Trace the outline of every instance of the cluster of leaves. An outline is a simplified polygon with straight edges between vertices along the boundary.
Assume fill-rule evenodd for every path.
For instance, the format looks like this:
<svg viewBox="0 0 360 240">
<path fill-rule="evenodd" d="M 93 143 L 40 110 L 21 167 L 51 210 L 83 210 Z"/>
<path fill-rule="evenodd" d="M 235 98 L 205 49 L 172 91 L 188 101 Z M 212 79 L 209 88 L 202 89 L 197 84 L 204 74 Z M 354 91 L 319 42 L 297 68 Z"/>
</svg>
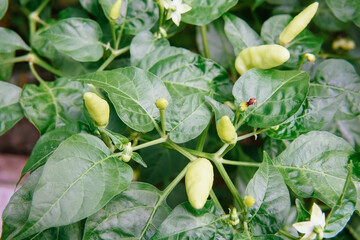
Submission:
<svg viewBox="0 0 360 240">
<path fill-rule="evenodd" d="M 304 29 L 287 47 L 291 59 L 276 69 L 251 69 L 239 78 L 234 69 L 234 58 L 246 47 L 278 43 L 278 36 L 295 14 L 305 6 L 298 1 L 183 0 L 192 9 L 181 16 L 182 24 L 178 28 L 168 19 L 161 0 L 124 0 L 120 12 L 120 17 L 114 21 L 108 17 L 115 0 L 80 0 L 80 6 L 66 8 L 59 13 L 57 20 L 41 14 L 50 10 L 49 0 L 37 1 L 20 0 L 16 2 L 27 16 L 30 27 L 28 44 L 13 30 L 0 27 L 0 83 L 0 136 L 25 117 L 37 128 L 41 136 L 22 172 L 22 177 L 30 172 L 28 179 L 12 197 L 3 213 L 2 239 L 257 239 L 297 239 L 301 237 L 291 225 L 295 222 L 309 221 L 311 202 L 317 202 L 327 214 L 324 238 L 359 239 L 360 187 L 359 149 L 360 145 L 360 77 L 352 64 L 344 59 L 350 57 L 347 52 L 325 53 L 338 30 L 349 34 L 360 25 L 360 3 L 354 0 L 339 1 L 327 0 L 320 3 L 320 10 L 314 20 L 318 35 Z M 186 171 L 188 159 L 192 161 L 198 157 L 210 159 L 217 170 L 212 196 L 201 210 L 196 210 L 187 202 L 181 181 Z M 95 126 L 83 104 L 83 93 L 94 90 L 111 104 L 110 122 L 106 129 Z M 231 145 L 222 143 L 214 131 L 216 123 L 223 115 L 229 116 L 237 129 L 239 140 L 254 136 L 262 140 L 261 147 L 252 146 L 243 151 L 242 144 Z M 29 62 L 29 68 L 40 84 L 26 84 L 21 88 L 8 82 L 13 66 L 16 62 Z M 174 47 L 171 36 L 181 37 L 183 28 L 192 29 L 197 26 L 196 37 L 191 30 L 187 39 L 195 39 L 202 56 L 183 47 Z M 136 162 L 125 163 L 119 159 L 127 143 L 132 143 L 132 157 Z M 238 207 L 240 223 L 233 226 L 225 209 L 232 206 Z M 36 65 L 56 75 L 56 81 L 45 81 L 40 77 Z M 237 105 L 255 97 L 257 103 L 244 112 L 236 111 Z M 155 105 L 155 100 L 165 97 L 170 104 L 161 115 Z M 305 53 L 311 53 L 318 57 L 316 64 L 304 63 Z M 7 12 L 8 0 L 0 0 L 0 19 Z M 244 195 L 254 196 L 254 206 L 246 207 L 243 202 Z M 241 19 L 236 15 L 250 11 L 254 14 L 255 24 L 250 17 Z M 266 19 L 258 18 L 259 14 L 270 9 L 273 13 Z M 220 194 L 227 194 L 231 192 L 231 197 L 220 198 Z M 27 54 L 15 56 L 16 51 Z M 337 57 L 333 59 L 324 59 L 329 56 Z"/>
</svg>

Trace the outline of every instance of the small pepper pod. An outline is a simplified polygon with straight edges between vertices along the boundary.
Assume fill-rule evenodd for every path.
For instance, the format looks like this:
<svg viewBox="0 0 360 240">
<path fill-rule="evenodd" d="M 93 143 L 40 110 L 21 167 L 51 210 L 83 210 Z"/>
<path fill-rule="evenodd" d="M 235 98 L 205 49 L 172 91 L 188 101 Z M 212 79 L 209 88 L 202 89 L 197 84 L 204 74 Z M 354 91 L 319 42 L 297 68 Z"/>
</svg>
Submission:
<svg viewBox="0 0 360 240">
<path fill-rule="evenodd" d="M 227 116 L 222 116 L 220 120 L 218 122 L 216 126 L 217 131 L 219 138 L 225 142 L 226 143 L 230 144 L 234 142 L 236 142 L 237 136 L 236 130 L 229 117 Z"/>
<path fill-rule="evenodd" d="M 270 45 L 263 45 L 251 47 L 245 48 L 247 49 L 242 50 L 236 58 L 235 63 L 235 67 L 238 73 L 242 75 L 247 71 L 253 68 L 268 69 L 279 66 L 285 62 L 290 58 L 290 54 L 288 50 L 284 47 L 276 44 Z"/>
<path fill-rule="evenodd" d="M 208 197 L 213 184 L 213 167 L 209 160 L 203 158 L 199 158 L 191 162 L 186 172 L 185 177 L 185 183 L 188 199 L 191 205 L 196 209 L 201 209 L 205 204 Z"/>
<path fill-rule="evenodd" d="M 101 98 L 96 94 L 92 92 L 86 92 L 83 96 L 85 104 L 86 107 L 91 117 L 94 121 L 96 126 L 99 127 L 105 127 L 108 125 L 110 112 L 109 103 L 108 105 L 107 101 Z"/>
</svg>

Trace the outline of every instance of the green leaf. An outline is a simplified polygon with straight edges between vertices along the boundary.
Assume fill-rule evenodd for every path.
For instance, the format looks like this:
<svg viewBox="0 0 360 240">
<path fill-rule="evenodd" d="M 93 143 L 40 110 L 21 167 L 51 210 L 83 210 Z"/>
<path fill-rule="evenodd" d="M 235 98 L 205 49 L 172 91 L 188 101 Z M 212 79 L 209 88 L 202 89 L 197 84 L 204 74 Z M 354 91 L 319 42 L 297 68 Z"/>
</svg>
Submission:
<svg viewBox="0 0 360 240">
<path fill-rule="evenodd" d="M 82 116 L 83 102 L 83 93 L 89 90 L 89 88 L 83 84 L 75 82 L 71 82 L 67 79 L 61 78 L 53 82 L 48 82 L 42 83 L 38 86 L 31 84 L 25 85 L 21 95 L 20 102 L 25 114 L 26 118 L 35 125 L 35 127 L 39 130 L 41 134 L 54 129 L 57 127 L 66 125 L 73 121 L 84 121 Z"/>
<path fill-rule="evenodd" d="M 280 172 L 273 165 L 269 156 L 264 151 L 264 157 L 263 162 L 258 170 L 250 181 L 246 190 L 246 195 L 254 196 L 255 204 L 247 210 L 249 214 L 248 221 L 253 233 L 256 235 L 260 235 L 278 232 L 289 214 L 290 210 L 290 197 L 289 192 Z"/>
<path fill-rule="evenodd" d="M 3 53 L 9 53 L 13 52 L 17 50 L 24 50 L 29 51 L 30 49 L 29 47 L 16 32 L 12 31 L 12 30 L 1 27 L 0 28 L 0 52 Z"/>
<path fill-rule="evenodd" d="M 6 12 L 8 8 L 8 0 L 0 0 L 0 20 L 2 19 Z"/>
<path fill-rule="evenodd" d="M 274 160 L 274 164 L 280 171 L 283 176 L 286 183 L 298 197 L 307 198 L 313 197 L 319 199 L 327 205 L 333 207 L 336 203 L 343 189 L 347 173 L 347 166 L 349 157 L 354 151 L 350 145 L 344 140 L 328 132 L 314 131 L 309 133 L 302 135 L 296 139 Z"/>
<path fill-rule="evenodd" d="M 152 239 L 165 239 L 169 240 L 176 239 L 198 239 L 200 235 L 202 239 L 231 239 L 232 233 L 232 229 L 230 225 L 226 223 L 221 215 L 223 213 L 218 209 L 217 209 L 212 201 L 208 201 L 203 208 L 199 210 L 195 210 L 188 202 L 178 205 L 163 222 L 160 226 L 157 233 L 153 237 Z"/>
<path fill-rule="evenodd" d="M 126 34 L 135 35 L 142 31 L 151 29 L 158 20 L 158 10 L 157 6 L 153 0 L 132 0 L 128 1 L 123 1 L 122 4 L 119 17 L 116 21 L 116 28 L 120 29 L 124 20 L 125 20 L 124 31 Z M 109 19 L 110 10 L 113 5 L 117 0 L 98 0 L 104 12 L 105 16 Z"/>
<path fill-rule="evenodd" d="M 295 202 L 297 211 L 297 215 L 296 222 L 298 222 L 309 221 L 311 216 L 310 215 L 310 214 L 305 208 L 302 203 L 299 199 L 296 199 Z"/>
<path fill-rule="evenodd" d="M 295 68 L 299 65 L 302 58 L 304 54 L 309 53 L 313 53 L 311 54 L 317 55 L 321 49 L 322 42 L 322 38 L 317 37 L 309 31 L 305 29 L 305 30 L 301 32 L 298 36 L 287 45 L 286 46 L 290 53 L 290 59 L 286 62 L 284 63 L 284 67 Z"/>
<path fill-rule="evenodd" d="M 118 115 L 125 124 L 137 131 L 142 132 L 149 132 L 154 128 L 155 120 L 159 118 L 160 115 L 158 110 L 155 105 L 155 101 L 159 98 L 166 98 L 170 102 L 171 98 L 166 88 L 161 80 L 156 76 L 149 72 L 133 67 L 128 67 L 109 71 L 98 72 L 73 78 L 73 80 L 80 81 L 90 84 L 103 89 L 107 92 L 109 97 L 115 108 Z"/>
<path fill-rule="evenodd" d="M 337 18 L 344 22 L 353 21 L 359 28 L 360 26 L 360 6 L 358 1 L 356 0 L 345 0 L 341 1 L 331 0 L 326 0 L 326 2 L 329 7 Z"/>
<path fill-rule="evenodd" d="M 170 139 L 177 143 L 183 143 L 193 139 L 200 135 L 207 126 L 208 125 L 212 115 L 210 110 L 206 103 L 202 94 L 191 94 L 178 99 L 170 103 L 166 111 L 165 119 L 166 129 L 170 134 Z"/>
<path fill-rule="evenodd" d="M 111 131 L 105 128 L 99 128 L 98 130 L 104 133 L 108 136 L 109 136 L 111 140 L 117 149 L 122 150 L 123 150 L 123 145 L 128 143 L 129 141 L 126 137 L 122 135 Z"/>
<path fill-rule="evenodd" d="M 131 63 L 132 65 L 136 66 L 141 60 L 147 54 L 152 51 L 158 47 L 163 46 L 170 46 L 169 41 L 163 38 L 159 39 L 155 38 L 153 34 L 149 31 L 143 31 L 138 34 L 132 39 L 130 47 Z"/>
<path fill-rule="evenodd" d="M 207 96 L 206 95 L 205 99 L 207 103 L 212 109 L 215 114 L 216 123 L 217 122 L 218 122 L 222 116 L 228 116 L 233 123 L 235 116 L 235 115 L 233 111 L 229 107 L 224 104 L 222 104 L 211 98 Z"/>
<path fill-rule="evenodd" d="M 234 235 L 234 239 L 237 240 L 282 240 L 284 239 L 275 235 L 268 234 L 260 236 L 254 236 L 250 235 L 250 236 L 246 233 L 238 233 Z"/>
<path fill-rule="evenodd" d="M 126 164 L 111 155 L 111 152 L 99 138 L 86 134 L 76 134 L 64 141 L 55 151 L 48 160 L 45 166 L 39 181 L 35 189 L 31 205 L 29 217 L 25 225 L 14 239 L 21 239 L 51 227 L 55 227 L 70 224 L 78 221 L 95 213 L 103 207 L 116 195 L 120 193 L 128 187 L 132 178 L 132 169 Z"/>
<path fill-rule="evenodd" d="M 185 49 L 166 46 L 161 46 L 150 52 L 145 56 L 137 66 L 153 73 L 162 79 L 171 95 L 171 97 L 175 100 L 184 96 L 196 93 L 202 93 L 219 101 L 232 100 L 231 91 L 232 87 L 232 83 L 228 76 L 226 70 L 211 60 L 203 58 Z"/>
<path fill-rule="evenodd" d="M 83 230 L 83 221 L 79 221 L 79 222 L 64 226 L 51 228 L 44 231 L 39 234 L 36 234 L 33 238 L 32 236 L 31 240 L 51 240 L 55 239 L 68 240 L 82 240 Z"/>
<path fill-rule="evenodd" d="M 306 72 L 298 71 L 285 71 L 273 70 L 251 69 L 239 78 L 235 84 L 233 90 L 233 94 L 236 99 L 236 106 L 242 102 L 247 102 L 251 98 L 256 98 L 257 102 L 254 106 L 250 106 L 248 110 L 242 116 L 250 126 L 264 128 L 275 126 L 283 122 L 291 116 L 296 113 L 305 99 L 309 88 L 309 77 Z"/>
<path fill-rule="evenodd" d="M 291 20 L 293 18 L 289 15 L 282 14 L 284 15 L 278 15 L 271 17 L 267 20 L 266 20 L 262 26 L 261 31 L 261 36 L 265 42 L 265 43 L 270 44 L 278 44 L 279 40 L 279 36 L 280 34 Z"/>
<path fill-rule="evenodd" d="M 326 87 L 328 93 L 326 94 L 336 97 L 343 98 L 335 105 L 338 109 L 338 111 L 335 118 L 339 120 L 352 119 L 360 114 L 360 76 L 356 72 L 354 68 L 351 64 L 344 60 L 340 59 L 329 59 L 331 60 L 326 60 L 319 65 L 314 79 L 315 83 L 310 84 L 316 86 L 321 86 Z"/>
<path fill-rule="evenodd" d="M 153 184 L 158 184 L 164 182 L 170 182 L 172 178 L 176 177 L 179 172 L 185 167 L 188 162 L 187 158 L 182 155 L 176 151 L 175 151 L 157 146 L 152 146 L 152 147 L 141 149 L 140 153 L 148 167 L 146 168 L 142 168 L 141 171 L 140 180 L 149 182 Z"/>
<path fill-rule="evenodd" d="M 219 0 L 215 1 L 201 0 L 184 0 L 183 3 L 189 5 L 192 9 L 188 12 L 182 15 L 181 16 L 181 20 L 186 23 L 200 26 L 205 25 L 213 21 L 221 16 L 226 12 L 238 2 L 238 0 Z"/>
<path fill-rule="evenodd" d="M 85 229 L 84 240 L 93 239 L 124 239 L 128 238 L 145 239 L 149 239 L 157 230 L 159 226 L 168 215 L 171 210 L 164 201 L 158 204 L 162 193 L 152 185 L 145 183 L 136 182 L 131 184 L 129 188 L 122 193 L 113 198 L 105 207 L 87 219 Z"/>
<path fill-rule="evenodd" d="M 360 151 L 360 116 L 350 120 L 345 120 L 337 121 L 336 124 L 337 127 L 336 134 L 339 135 L 346 140 L 354 147 L 356 151 Z"/>
<path fill-rule="evenodd" d="M 353 214 L 357 200 L 356 197 L 357 196 L 356 189 L 354 183 L 350 181 L 348 185 L 344 190 L 340 198 L 336 204 L 332 209 L 326 220 L 326 224 L 324 234 L 324 238 L 331 238 L 335 236 L 344 229 Z"/>
<path fill-rule="evenodd" d="M 62 142 L 74 134 L 81 132 L 84 127 L 78 123 L 74 123 L 76 124 L 71 124 L 63 126 L 47 132 L 43 135 L 39 139 L 34 147 L 30 156 L 23 169 L 21 174 L 21 178 L 28 172 L 32 172 L 41 166 L 46 163 L 47 160 L 58 147 Z"/>
<path fill-rule="evenodd" d="M 263 43 L 262 39 L 259 36 L 245 21 L 229 13 L 225 13 L 223 17 L 225 22 L 225 26 L 224 29 L 227 36 L 234 47 L 234 52 L 236 56 L 244 49 L 253 46 L 262 45 Z"/>
<path fill-rule="evenodd" d="M 323 85 L 314 85 L 310 84 L 309 92 L 307 98 L 297 113 L 296 113 L 284 122 L 280 124 L 278 130 L 270 129 L 266 133 L 273 138 L 282 139 L 294 139 L 303 134 L 316 130 L 320 130 L 328 123 L 332 121 L 338 107 L 338 103 L 341 98 L 339 97 L 333 97 L 329 92 L 327 86 Z"/>
<path fill-rule="evenodd" d="M 96 16 L 100 15 L 99 14 L 99 5 L 98 0 L 79 0 L 81 6 L 90 13 Z"/>
<path fill-rule="evenodd" d="M 30 212 L 31 204 L 33 197 L 34 190 L 38 182 L 42 172 L 44 168 L 40 168 L 35 171 L 31 173 L 27 180 L 21 188 L 14 193 L 6 207 L 3 212 L 2 217 L 2 223 L 3 221 L 1 239 L 5 240 L 12 239 L 21 229 L 25 224 L 28 218 Z"/>
<path fill-rule="evenodd" d="M 335 16 L 327 5 L 326 3 L 320 2 L 320 7 L 321 11 L 318 11 L 312 21 L 314 21 L 315 25 L 322 29 L 323 30 L 332 32 L 344 30 L 349 27 L 349 23 L 345 23 L 341 21 Z"/>
<path fill-rule="evenodd" d="M 217 20 L 206 25 L 208 45 L 209 50 L 211 58 L 216 62 L 223 66 L 227 68 L 233 68 L 235 71 L 234 65 L 235 57 L 233 47 L 226 35 L 224 31 L 224 20 L 221 18 L 217 19 Z M 203 57 L 205 54 L 203 44 L 203 40 L 200 27 L 196 27 L 196 40 L 197 46 Z"/>
<path fill-rule="evenodd" d="M 0 67 L 0 81 L 8 81 L 11 75 L 14 63 L 9 63 L 7 64 L 2 64 Z M 7 60 L 15 57 L 15 51 L 8 53 L 0 53 L 0 61 L 5 61 Z"/>
<path fill-rule="evenodd" d="M 100 41 L 102 37 L 102 32 L 100 27 L 97 22 L 89 19 L 77 18 L 70 18 L 59 21 L 53 25 L 47 30 L 41 34 L 51 41 L 55 48 L 62 53 L 67 55 L 78 61 L 83 62 L 93 62 L 98 60 L 102 57 L 103 53 L 103 48 Z"/>
<path fill-rule="evenodd" d="M 143 160 L 142 158 L 138 153 L 134 152 L 132 154 L 132 159 L 139 164 L 146 168 L 147 168 L 147 165 Z"/>
<path fill-rule="evenodd" d="M 23 118 L 24 115 L 21 107 L 19 103 L 20 93 L 21 95 L 21 89 L 15 85 L 5 82 L 0 82 L 0 135 L 4 134 L 8 130 L 14 126 L 19 120 Z"/>
</svg>

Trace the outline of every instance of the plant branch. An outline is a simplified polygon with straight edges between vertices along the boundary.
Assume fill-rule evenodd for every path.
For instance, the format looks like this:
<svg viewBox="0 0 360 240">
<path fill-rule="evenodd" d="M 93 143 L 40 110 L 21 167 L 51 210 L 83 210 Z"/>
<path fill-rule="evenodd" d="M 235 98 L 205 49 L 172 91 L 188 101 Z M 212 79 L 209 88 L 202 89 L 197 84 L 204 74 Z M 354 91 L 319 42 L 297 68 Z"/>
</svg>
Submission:
<svg viewBox="0 0 360 240">
<path fill-rule="evenodd" d="M 196 159 L 196 157 L 191 154 L 191 153 L 187 151 L 183 148 L 173 142 L 169 139 L 167 139 L 166 142 L 167 143 L 174 149 L 186 157 L 191 161 L 197 160 Z"/>
<path fill-rule="evenodd" d="M 204 26 L 201 26 L 201 32 L 203 45 L 205 57 L 207 58 L 211 58 L 210 51 L 208 46 L 207 33 L 206 25 L 202 25 Z"/>
<path fill-rule="evenodd" d="M 196 148 L 196 150 L 201 151 L 203 150 L 206 138 L 211 122 L 211 119 L 207 126 L 203 131 L 199 137 Z"/>
<path fill-rule="evenodd" d="M 51 72 L 56 75 L 63 77 L 66 75 L 61 71 L 55 68 L 46 62 L 41 59 L 36 55 L 34 53 L 30 54 L 34 57 L 33 60 L 34 63 L 49 71 L 50 72 Z"/>
<path fill-rule="evenodd" d="M 44 82 L 47 82 L 43 79 L 41 77 L 37 72 L 34 66 L 34 63 L 33 62 L 29 62 L 29 66 L 32 73 L 38 81 L 39 83 L 45 85 L 46 83 Z"/>
<path fill-rule="evenodd" d="M 112 53 L 107 59 L 97 70 L 98 71 L 103 71 L 116 57 L 128 51 L 131 48 L 128 46 L 118 50 L 113 50 L 112 48 Z"/>
<path fill-rule="evenodd" d="M 260 163 L 251 162 L 235 161 L 223 159 L 222 162 L 223 164 L 232 165 L 240 166 L 255 167 L 259 167 L 260 165 Z"/>
<path fill-rule="evenodd" d="M 156 145 L 160 143 L 166 142 L 167 138 L 168 137 L 163 137 L 161 138 L 147 142 L 136 146 L 132 147 L 133 152 L 134 151 L 144 148 L 151 146 Z"/>
<path fill-rule="evenodd" d="M 148 228 L 155 214 L 157 209 L 160 205 L 167 197 L 175 187 L 181 180 L 185 175 L 186 172 L 189 165 L 189 163 L 178 175 L 164 190 L 156 203 L 152 211 L 150 216 L 147 221 L 140 236 L 139 235 L 139 239 L 142 239 Z"/>
</svg>

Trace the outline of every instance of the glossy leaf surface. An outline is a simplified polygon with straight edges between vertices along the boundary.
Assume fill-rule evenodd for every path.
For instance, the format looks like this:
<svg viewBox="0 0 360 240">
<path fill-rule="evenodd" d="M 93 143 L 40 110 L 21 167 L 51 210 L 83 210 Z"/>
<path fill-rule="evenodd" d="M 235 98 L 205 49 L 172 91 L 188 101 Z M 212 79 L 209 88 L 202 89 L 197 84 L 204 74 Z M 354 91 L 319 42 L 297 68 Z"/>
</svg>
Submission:
<svg viewBox="0 0 360 240">
<path fill-rule="evenodd" d="M 170 239 L 168 240 L 177 239 L 208 239 L 217 238 L 230 239 L 232 234 L 232 229 L 229 224 L 224 221 L 221 217 L 221 212 L 215 206 L 212 201 L 208 201 L 203 208 L 199 210 L 195 210 L 188 202 L 178 205 L 163 222 L 160 226 L 158 232 L 154 235 L 152 239 Z"/>
<path fill-rule="evenodd" d="M 47 39 L 51 41 L 55 48 L 59 51 L 69 56 L 78 61 L 83 62 L 91 62 L 99 60 L 103 54 L 103 47 L 99 41 L 102 36 L 102 32 L 100 27 L 97 22 L 89 19 L 79 18 L 70 18 L 59 21 L 50 27 L 49 29 L 42 33 Z"/>
<path fill-rule="evenodd" d="M 263 43 L 262 39 L 259 36 L 245 21 L 240 18 L 239 18 L 234 15 L 227 13 L 223 16 L 225 23 L 225 25 L 224 29 L 227 36 L 234 47 L 234 52 L 236 56 L 244 49 L 249 47 L 254 46 L 262 45 Z"/>
<path fill-rule="evenodd" d="M 137 131 L 144 132 L 151 131 L 154 127 L 155 119 L 159 119 L 159 110 L 156 108 L 155 103 L 158 98 L 165 98 L 171 101 L 171 98 L 163 82 L 156 76 L 149 72 L 133 67 L 129 67 L 127 68 L 122 68 L 109 71 L 105 71 L 81 76 L 74 78 L 74 80 L 81 81 L 103 89 L 108 93 L 109 98 L 113 104 L 118 115 L 125 124 Z"/>
<path fill-rule="evenodd" d="M 71 82 L 67 79 L 61 78 L 53 82 L 47 82 L 38 86 L 31 84 L 25 85 L 21 95 L 20 102 L 27 119 L 34 124 L 41 134 L 54 129 L 57 127 L 66 125 L 74 121 L 83 120 L 82 114 L 83 102 L 83 93 L 90 89 L 83 84 L 76 82 Z"/>
<path fill-rule="evenodd" d="M 344 140 L 328 132 L 314 131 L 303 135 L 294 140 L 274 161 L 274 165 L 280 170 L 287 184 L 297 196 L 306 198 L 311 197 L 317 198 L 332 208 L 336 203 L 342 191 L 347 175 L 347 166 L 349 157 L 354 151 L 350 145 Z"/>
<path fill-rule="evenodd" d="M 239 0 L 219 0 L 215 1 L 199 0 L 184 0 L 183 3 L 188 4 L 192 9 L 188 12 L 181 16 L 181 20 L 186 23 L 200 26 L 205 25 L 213 21 L 218 18 L 236 4 Z"/>
<path fill-rule="evenodd" d="M 48 160 L 44 168 L 38 183 L 34 191 L 28 220 L 24 226 L 14 239 L 20 239 L 42 231 L 48 228 L 53 227 L 70 224 L 78 221 L 93 214 L 104 206 L 116 195 L 123 191 L 129 186 L 132 176 L 132 169 L 117 158 L 111 156 L 111 152 L 99 138 L 86 134 L 76 134 L 64 141 L 55 151 Z"/>
<path fill-rule="evenodd" d="M 156 203 L 160 200 L 161 193 L 158 189 L 151 185 L 146 183 L 137 182 L 131 184 L 129 188 L 120 194 L 116 196 L 102 209 L 87 219 L 85 229 L 84 239 L 123 239 L 127 238 L 148 239 L 157 231 L 157 229 L 162 222 L 168 215 L 171 210 L 165 202 L 158 204 Z"/>
<path fill-rule="evenodd" d="M 21 38 L 17 33 L 11 30 L 6 28 L 0 27 L 0 52 L 3 53 L 10 53 L 16 50 L 25 50 L 29 51 L 30 49 L 28 46 Z"/>
<path fill-rule="evenodd" d="M 264 151 L 264 157 L 263 162 L 249 183 L 246 190 L 246 195 L 254 196 L 255 203 L 249 210 L 248 222 L 252 230 L 255 235 L 260 235 L 272 233 L 276 233 L 282 226 L 286 218 L 289 214 L 290 208 L 290 197 L 289 192 L 279 170 L 274 167 L 268 155 Z"/>
<path fill-rule="evenodd" d="M 0 125 L 0 135 L 4 134 L 8 130 L 16 124 L 19 120 L 23 118 L 24 115 L 21 107 L 19 103 L 20 93 L 21 95 L 21 89 L 15 85 L 5 82 L 0 82 L 0 120 L 1 118 Z"/>
<path fill-rule="evenodd" d="M 309 77 L 307 73 L 300 71 L 287 71 L 271 70 L 251 69 L 239 78 L 235 84 L 233 90 L 233 94 L 236 100 L 236 105 L 242 102 L 248 102 L 250 98 L 256 98 L 257 103 L 249 108 L 243 115 L 250 126 L 264 128 L 275 126 L 281 123 L 297 112 L 307 95 L 309 87 Z"/>
</svg>

